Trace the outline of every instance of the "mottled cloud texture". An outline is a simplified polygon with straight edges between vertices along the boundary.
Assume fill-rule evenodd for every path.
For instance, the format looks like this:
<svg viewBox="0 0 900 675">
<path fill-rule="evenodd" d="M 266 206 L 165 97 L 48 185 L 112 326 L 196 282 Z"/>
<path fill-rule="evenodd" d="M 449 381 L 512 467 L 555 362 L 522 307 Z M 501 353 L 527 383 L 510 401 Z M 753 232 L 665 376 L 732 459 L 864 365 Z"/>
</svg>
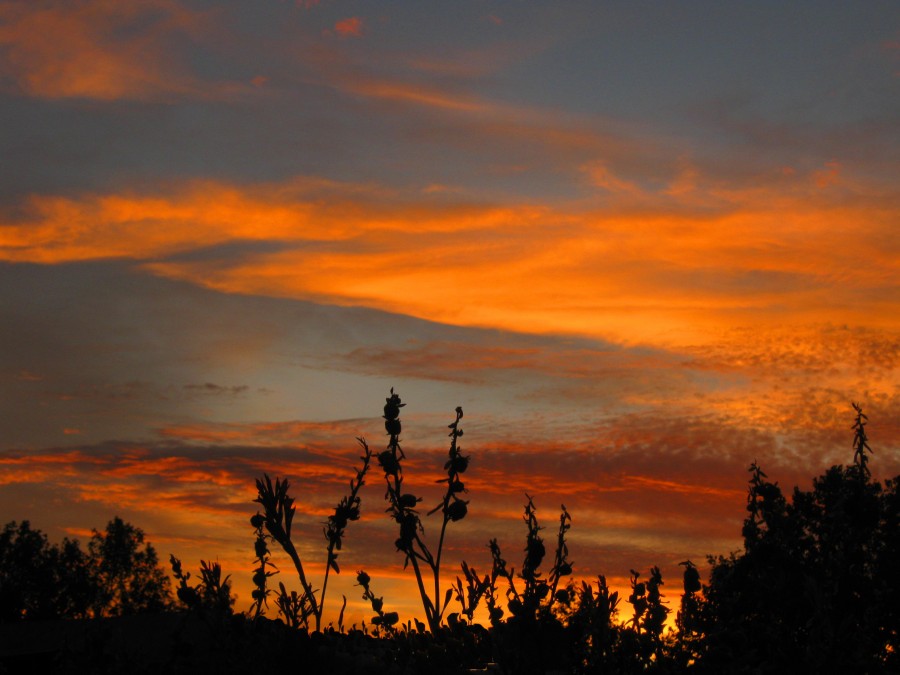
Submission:
<svg viewBox="0 0 900 675">
<path fill-rule="evenodd" d="M 379 411 L 392 386 L 403 396 L 409 486 L 435 502 L 453 409 L 463 406 L 469 516 L 449 531 L 448 577 L 462 558 L 485 570 L 488 540 L 497 537 L 513 565 L 522 551 L 524 493 L 534 496 L 549 538 L 563 502 L 573 515 L 571 550 L 579 576 L 606 575 L 620 585 L 631 570 L 657 565 L 672 579 L 681 561 L 739 549 L 748 464 L 757 459 L 786 489 L 851 458 L 852 400 L 869 414 L 873 472 L 882 479 L 900 473 L 900 248 L 896 31 L 880 8 L 799 3 L 790 22 L 777 10 L 709 4 L 597 11 L 593 3 L 427 6 L 416 3 L 352 9 L 337 2 L 202 3 L 185 0 L 0 2 L 0 148 L 5 166 L 0 190 L 0 511 L 6 520 L 27 518 L 54 537 L 86 535 L 117 514 L 144 528 L 164 556 L 221 561 L 248 606 L 255 479 L 266 473 L 290 478 L 298 505 L 299 549 L 317 575 L 324 557 L 321 524 L 347 487 L 363 436 L 377 450 L 385 442 Z M 363 519 L 349 530 L 338 591 L 349 596 L 352 621 L 364 611 L 351 573 L 365 566 L 393 608 L 415 613 L 415 590 L 396 553 L 377 466 L 363 491 Z"/>
</svg>

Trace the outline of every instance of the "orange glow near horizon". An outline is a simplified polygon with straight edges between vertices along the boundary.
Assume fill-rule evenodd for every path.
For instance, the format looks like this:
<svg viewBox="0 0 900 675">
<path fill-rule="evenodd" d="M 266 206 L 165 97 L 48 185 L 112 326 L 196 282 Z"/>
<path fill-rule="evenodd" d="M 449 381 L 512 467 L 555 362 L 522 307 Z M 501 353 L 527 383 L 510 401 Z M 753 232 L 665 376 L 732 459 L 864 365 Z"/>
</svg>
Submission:
<svg viewBox="0 0 900 675">
<path fill-rule="evenodd" d="M 202 445 L 173 447 L 165 445 L 155 448 L 107 448 L 98 453 L 89 448 L 62 454 L 51 452 L 12 456 L 0 454 L 0 466 L 21 485 L 39 490 L 48 484 L 77 504 L 94 505 L 117 515 L 144 513 L 142 525 L 164 562 L 173 550 L 190 569 L 202 560 L 216 559 L 232 577 L 241 603 L 246 604 L 251 589 L 248 572 L 252 567 L 252 529 L 245 521 L 255 512 L 253 479 L 276 465 L 280 476 L 290 478 L 298 510 L 295 526 L 298 546 L 308 573 L 321 578 L 323 550 L 319 531 L 345 488 L 354 458 L 353 451 L 310 453 L 295 461 L 265 459 L 265 445 L 243 453 Z M 695 513 L 697 518 L 715 502 L 713 521 L 719 522 L 722 506 L 741 502 L 740 490 L 706 488 L 699 490 L 675 481 L 640 475 L 585 474 L 581 483 L 566 477 L 565 467 L 537 485 L 529 462 L 522 463 L 519 473 L 493 466 L 502 456 L 514 452 L 542 455 L 540 447 L 517 446 L 473 454 L 473 470 L 467 480 L 472 507 L 471 517 L 448 531 L 448 563 L 444 570 L 444 587 L 458 574 L 458 561 L 464 559 L 479 569 L 488 569 L 487 532 L 497 537 L 512 562 L 518 558 L 522 538 L 521 511 L 513 508 L 525 491 L 539 490 L 539 512 L 549 547 L 555 529 L 553 503 L 565 500 L 576 521 L 571 548 L 580 557 L 579 574 L 584 579 L 600 573 L 627 580 L 626 569 L 621 569 L 623 553 L 593 561 L 584 558 L 586 550 L 603 548 L 620 537 L 641 548 L 639 532 L 659 517 L 659 505 L 674 496 L 686 496 L 705 505 Z M 344 574 L 334 580 L 335 599 L 348 594 L 348 623 L 359 622 L 368 615 L 363 604 L 353 601 L 355 570 L 365 568 L 377 581 L 378 587 L 405 616 L 416 611 L 417 602 L 412 577 L 400 569 L 393 551 L 394 526 L 382 512 L 382 475 L 375 460 L 363 491 L 363 518 L 351 524 L 341 558 Z M 423 514 L 438 497 L 442 450 L 409 451 L 407 485 L 424 497 Z M 672 574 L 683 551 L 675 551 L 659 562 Z M 74 524 L 63 527 L 63 534 L 85 537 L 89 530 Z M 332 448 L 345 442 L 343 429 L 335 428 L 328 442 Z M 284 564 L 279 578 L 291 586 L 291 565 Z M 323 425 L 309 425 L 311 435 L 322 434 Z M 438 516 L 424 519 L 430 533 Z M 285 564 L 285 556 L 275 550 L 275 560 Z M 194 440 L 209 437 L 198 429 Z M 627 512 L 614 504 L 631 505 Z M 305 446 L 302 430 L 298 446 Z"/>
</svg>

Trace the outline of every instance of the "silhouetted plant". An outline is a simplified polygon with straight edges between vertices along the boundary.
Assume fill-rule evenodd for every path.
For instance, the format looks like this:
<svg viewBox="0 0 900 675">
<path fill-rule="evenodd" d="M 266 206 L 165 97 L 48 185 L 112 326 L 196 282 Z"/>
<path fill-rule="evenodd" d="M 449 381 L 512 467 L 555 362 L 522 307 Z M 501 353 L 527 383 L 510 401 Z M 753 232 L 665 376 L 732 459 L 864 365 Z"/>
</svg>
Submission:
<svg viewBox="0 0 900 675">
<path fill-rule="evenodd" d="M 566 541 L 566 535 L 571 526 L 571 516 L 562 504 L 553 564 L 546 579 L 540 569 L 547 551 L 540 533 L 542 529 L 536 517 L 536 510 L 532 497 L 526 494 L 528 501 L 525 506 L 523 518 L 527 527 L 525 554 L 521 571 L 517 576 L 524 581 L 524 589 L 520 592 L 516 585 L 514 571 L 506 569 L 506 562 L 503 558 L 496 540 L 492 540 L 490 546 L 494 563 L 494 579 L 504 577 L 509 585 L 506 592 L 509 610 L 515 617 L 534 618 L 541 614 L 549 614 L 556 602 L 569 600 L 569 590 L 559 590 L 559 583 L 561 579 L 572 574 L 572 565 L 568 558 L 568 547 Z"/>
<path fill-rule="evenodd" d="M 630 622 L 633 633 L 623 633 L 626 640 L 626 649 L 632 658 L 645 666 L 655 663 L 661 663 L 664 659 L 662 634 L 666 618 L 669 611 L 662 599 L 661 587 L 663 582 L 659 568 L 654 566 L 651 570 L 647 582 L 639 581 L 641 575 L 636 571 L 631 569 L 631 584 L 632 592 L 627 601 L 633 606 L 633 616 Z"/>
<path fill-rule="evenodd" d="M 572 643 L 578 672 L 613 672 L 610 667 L 614 659 L 619 635 L 619 629 L 615 622 L 618 611 L 619 597 L 617 592 L 611 592 L 603 575 L 599 575 L 596 584 L 596 592 L 591 584 L 583 580 L 576 592 L 577 597 L 570 607 L 566 620 L 567 626 L 572 636 Z"/>
<path fill-rule="evenodd" d="M 639 582 L 640 574 L 636 571 L 631 569 L 631 584 L 632 592 L 627 601 L 633 606 L 634 613 L 631 622 L 634 628 L 650 636 L 654 642 L 658 642 L 669 610 L 665 607 L 660 588 L 663 584 L 661 573 L 658 567 L 651 567 L 650 576 L 647 582 Z"/>
<path fill-rule="evenodd" d="M 700 622 L 701 603 L 702 599 L 698 594 L 702 589 L 699 571 L 692 561 L 688 560 L 678 564 L 685 567 L 683 574 L 683 592 L 680 604 L 680 608 L 676 616 L 676 626 L 675 643 L 673 649 L 673 657 L 677 665 L 682 669 L 697 662 L 701 655 L 703 634 Z"/>
<path fill-rule="evenodd" d="M 491 575 L 481 576 L 463 560 L 461 567 L 465 581 L 465 586 L 458 575 L 453 588 L 456 597 L 461 607 L 461 613 L 465 615 L 471 624 L 480 600 L 492 591 Z M 495 604 L 489 601 L 489 605 Z"/>
<path fill-rule="evenodd" d="M 330 571 L 340 573 L 337 551 L 341 550 L 344 533 L 349 522 L 359 520 L 361 499 L 359 493 L 369 468 L 372 454 L 364 439 L 358 438 L 358 442 L 363 449 L 362 464 L 351 481 L 349 495 L 343 496 L 322 530 L 327 542 L 325 570 L 321 593 L 318 597 L 308 580 L 298 552 L 291 538 L 291 528 L 296 509 L 293 498 L 288 495 L 289 483 L 287 479 L 281 480 L 277 478 L 274 485 L 268 475 L 256 481 L 258 495 L 255 501 L 262 505 L 264 512 L 255 514 L 250 521 L 257 534 L 255 549 L 258 566 L 254 572 L 253 611 L 259 616 L 270 592 L 267 586 L 267 579 L 275 573 L 267 569 L 275 566 L 270 562 L 267 538 L 273 538 L 290 557 L 298 574 L 302 589 L 302 593 L 288 592 L 281 582 L 276 604 L 288 623 L 306 627 L 309 617 L 314 617 L 316 631 L 320 629 Z"/>
<path fill-rule="evenodd" d="M 371 578 L 366 572 L 361 570 L 357 575 L 357 584 L 363 588 L 363 593 L 362 598 L 370 602 L 372 609 L 376 614 L 369 622 L 376 627 L 376 633 L 383 632 L 387 634 L 393 634 L 395 631 L 395 627 L 399 620 L 399 616 L 397 612 L 384 612 L 383 598 L 375 595 L 370 586 Z"/>
<path fill-rule="evenodd" d="M 448 477 L 437 482 L 448 483 L 443 498 L 428 515 L 441 511 L 442 517 L 441 528 L 436 553 L 432 553 L 423 538 L 424 528 L 416 508 L 421 498 L 403 491 L 403 477 L 402 460 L 406 458 L 400 445 L 401 422 L 399 409 L 406 406 L 392 389 L 384 407 L 385 429 L 390 438 L 386 449 L 378 455 L 378 461 L 385 473 L 386 489 L 385 498 L 389 504 L 388 512 L 399 526 L 399 536 L 395 543 L 396 548 L 405 555 L 404 568 L 411 563 L 429 628 L 435 635 L 442 623 L 442 618 L 453 592 L 452 588 L 448 589 L 442 599 L 440 572 L 446 530 L 449 523 L 462 520 L 467 515 L 467 502 L 458 496 L 466 490 L 460 476 L 468 469 L 469 457 L 462 455 L 457 441 L 464 433 L 458 426 L 463 414 L 462 407 L 456 407 L 456 419 L 449 425 L 451 442 L 447 462 L 443 465 Z M 422 570 L 423 564 L 429 569 L 432 577 L 433 597 L 426 588 Z"/>
<path fill-rule="evenodd" d="M 188 572 L 184 572 L 181 561 L 173 555 L 169 555 L 174 578 L 179 583 L 175 595 L 188 609 L 197 610 L 203 609 L 218 615 L 223 616 L 232 614 L 232 607 L 235 600 L 231 593 L 230 575 L 223 578 L 220 564 L 216 562 L 208 563 L 201 559 L 200 574 L 200 583 L 194 586 L 188 582 L 192 575 Z"/>
<path fill-rule="evenodd" d="M 566 670 L 570 667 L 573 649 L 560 620 L 562 614 L 569 609 L 575 591 L 570 587 L 559 589 L 559 581 L 572 573 L 572 566 L 568 558 L 567 534 L 571 526 L 571 517 L 565 507 L 561 506 L 560 520 L 552 566 L 545 577 L 540 568 L 546 556 L 546 551 L 532 496 L 527 495 L 523 518 L 527 528 L 522 569 L 517 575 L 506 563 L 496 539 L 489 542 L 493 563 L 490 577 L 484 594 L 491 618 L 495 645 L 501 661 L 510 672 L 528 674 L 560 669 Z M 504 612 L 496 605 L 495 596 L 497 580 L 505 579 L 507 607 L 511 615 L 505 622 L 500 621 Z M 517 586 L 516 579 L 523 581 L 522 589 Z"/>
<path fill-rule="evenodd" d="M 279 591 L 275 596 L 275 602 L 279 611 L 279 615 L 283 617 L 286 624 L 292 628 L 298 628 L 309 629 L 309 619 L 314 613 L 314 609 L 311 603 L 310 597 L 305 594 L 299 594 L 295 591 L 288 592 L 282 582 L 279 582 Z"/>
<path fill-rule="evenodd" d="M 496 627 L 502 620 L 505 611 L 497 604 L 497 580 L 501 578 L 506 579 L 508 583 L 512 583 L 512 570 L 507 570 L 507 562 L 502 556 L 502 552 L 496 539 L 491 539 L 488 545 L 492 558 L 492 569 L 490 577 L 490 584 L 487 592 L 484 596 L 488 607 L 491 624 Z"/>
<path fill-rule="evenodd" d="M 261 616 L 263 612 L 263 608 L 268 606 L 268 598 L 272 591 L 268 587 L 268 578 L 277 573 L 277 569 L 271 560 L 268 544 L 269 536 L 264 533 L 265 517 L 259 513 L 251 517 L 251 525 L 255 528 L 256 538 L 254 546 L 256 565 L 253 571 L 252 579 L 254 586 L 251 596 L 254 602 L 250 610 L 254 618 Z"/>
<path fill-rule="evenodd" d="M 860 405 L 854 402 L 852 405 L 856 413 L 856 418 L 852 427 L 854 431 L 853 447 L 854 449 L 854 463 L 858 470 L 861 478 L 867 479 L 871 476 L 868 466 L 868 459 L 867 452 L 871 453 L 865 428 L 868 420 L 867 416 L 863 413 Z"/>
</svg>

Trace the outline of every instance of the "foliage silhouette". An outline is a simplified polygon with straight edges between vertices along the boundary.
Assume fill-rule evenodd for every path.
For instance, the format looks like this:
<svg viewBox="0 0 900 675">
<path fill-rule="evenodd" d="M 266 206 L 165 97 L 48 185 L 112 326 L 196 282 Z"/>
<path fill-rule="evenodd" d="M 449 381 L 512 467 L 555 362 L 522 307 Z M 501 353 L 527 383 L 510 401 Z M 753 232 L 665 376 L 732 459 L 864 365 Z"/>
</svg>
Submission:
<svg viewBox="0 0 900 675">
<path fill-rule="evenodd" d="M 288 592 L 284 584 L 280 582 L 276 602 L 280 613 L 292 626 L 308 628 L 310 616 L 314 619 L 316 631 L 320 629 L 330 571 L 341 572 L 337 560 L 348 523 L 359 519 L 361 499 L 359 493 L 369 468 L 372 454 L 364 439 L 358 438 L 358 442 L 363 449 L 362 464 L 350 482 L 350 493 L 342 498 L 322 529 L 327 542 L 325 572 L 320 596 L 312 587 L 306 576 L 301 559 L 291 537 L 291 528 L 296 509 L 293 498 L 288 495 L 289 481 L 276 478 L 274 486 L 268 474 L 256 481 L 258 495 L 255 501 L 262 505 L 263 513 L 257 512 L 250 520 L 256 534 L 255 552 L 258 565 L 254 571 L 253 612 L 257 617 L 261 614 L 271 591 L 268 587 L 268 578 L 274 574 L 269 568 L 278 569 L 270 562 L 269 539 L 276 541 L 292 560 L 301 584 L 302 593 Z"/>
<path fill-rule="evenodd" d="M 116 517 L 107 524 L 103 532 L 94 531 L 88 543 L 88 558 L 98 591 L 92 607 L 93 616 L 116 616 L 165 610 L 171 606 L 170 580 L 159 564 L 159 559 L 153 546 L 149 543 L 144 544 L 144 534 L 142 530 Z"/>
<path fill-rule="evenodd" d="M 94 530 L 86 551 L 82 550 L 77 540 L 64 539 L 60 545 L 52 545 L 40 530 L 32 530 L 29 521 L 7 523 L 0 537 L 0 620 L 104 617 L 128 615 L 170 609 L 172 601 L 169 578 L 159 564 L 156 551 L 150 543 L 145 544 L 143 531 L 115 516 L 102 532 Z"/>
<path fill-rule="evenodd" d="M 383 632 L 389 635 L 394 634 L 396 625 L 399 620 L 399 616 L 397 612 L 384 612 L 383 597 L 376 596 L 370 587 L 371 579 L 369 575 L 364 571 L 359 571 L 357 577 L 357 584 L 363 588 L 363 599 L 369 601 L 373 611 L 377 614 L 371 619 L 371 623 L 376 627 L 376 634 Z"/>
<path fill-rule="evenodd" d="M 896 672 L 900 669 L 897 606 L 897 572 L 900 568 L 900 548 L 898 544 L 898 479 L 888 480 L 884 486 L 871 480 L 866 453 L 870 451 L 864 429 L 866 417 L 855 403 L 856 413 L 853 466 L 833 466 L 814 480 L 811 491 L 795 488 L 789 502 L 776 482 L 771 482 L 756 463 L 752 463 L 747 505 L 748 515 L 743 527 L 744 553 L 740 556 L 710 558 L 712 569 L 709 586 L 704 588 L 705 600 L 699 605 L 699 629 L 705 636 L 700 655 L 708 672 L 823 672 Z"/>
<path fill-rule="evenodd" d="M 174 556 L 170 559 L 180 602 L 191 611 L 161 616 L 168 642 L 151 666 L 128 653 L 128 639 L 104 636 L 98 649 L 89 645 L 77 653 L 60 651 L 55 665 L 62 672 L 199 672 L 285 671 L 300 664 L 312 673 L 463 673 L 477 670 L 518 675 L 561 673 L 621 675 L 643 673 L 900 673 L 898 571 L 900 567 L 900 479 L 876 482 L 870 472 L 866 417 L 855 403 L 853 464 L 828 468 L 806 491 L 796 487 L 788 497 L 755 461 L 750 465 L 742 552 L 708 558 L 711 569 L 707 585 L 693 561 L 682 561 L 682 592 L 673 628 L 666 625 L 670 609 L 660 568 L 631 572 L 628 617 L 620 617 L 621 599 L 601 574 L 595 581 L 575 580 L 567 539 L 573 520 L 563 505 L 551 556 L 531 496 L 526 495 L 524 557 L 518 570 L 507 564 L 496 538 L 489 541 L 492 569 L 483 576 L 463 560 L 460 575 L 442 598 L 438 581 L 432 595 L 426 589 L 426 574 L 438 575 L 446 526 L 466 515 L 461 476 L 469 466 L 459 447 L 461 408 L 451 426 L 445 495 L 431 513 L 442 512 L 442 526 L 436 555 L 427 547 L 416 507 L 422 500 L 403 490 L 400 398 L 392 390 L 383 415 L 390 443 L 377 458 L 386 475 L 388 511 L 401 530 L 396 546 L 414 570 L 427 622 L 405 623 L 375 594 L 369 574 L 358 570 L 356 580 L 374 613 L 371 627 L 343 629 L 343 608 L 336 629 L 317 630 L 326 594 L 316 594 L 301 572 L 301 592 L 271 591 L 267 581 L 276 573 L 267 544 L 276 540 L 302 570 L 289 534 L 295 510 L 285 480 L 264 478 L 256 484 L 264 511 L 250 519 L 256 533 L 253 606 L 247 614 L 233 614 L 229 580 L 216 563 L 202 562 L 196 584 Z M 74 540 L 54 546 L 27 522 L 7 524 L 0 537 L 0 620 L 22 624 L 22 619 L 104 617 L 171 607 L 168 585 L 142 532 L 116 518 L 82 550 Z M 347 524 L 359 518 L 360 492 L 372 454 L 362 440 L 364 462 L 324 528 L 327 568 L 338 572 L 337 557 Z M 262 611 L 272 594 L 283 620 L 269 621 Z M 491 626 L 488 630 L 474 622 L 480 602 L 485 602 Z M 5 657 L 0 649 L 0 670 L 34 664 Z M 455 595 L 461 611 L 446 614 L 448 600 Z M 165 616 L 181 617 L 169 626 Z"/>
<path fill-rule="evenodd" d="M 563 504 L 561 511 L 553 563 L 545 579 L 541 566 L 546 556 L 546 550 L 532 497 L 526 495 L 523 519 L 526 526 L 525 554 L 520 572 L 516 576 L 514 568 L 508 568 L 496 538 L 489 542 L 493 562 L 491 577 L 484 580 L 488 587 L 485 594 L 495 636 L 495 644 L 500 660 L 515 673 L 543 673 L 546 669 L 570 668 L 568 656 L 572 651 L 572 646 L 555 611 L 561 605 L 568 606 L 574 595 L 573 588 L 558 589 L 561 579 L 572 574 L 572 565 L 568 559 L 566 536 L 571 526 L 571 517 Z M 505 579 L 507 608 L 511 615 L 505 622 L 501 621 L 504 612 L 496 605 L 496 581 L 501 578 Z M 517 578 L 524 582 L 521 591 L 515 582 Z"/>
<path fill-rule="evenodd" d="M 229 615 L 233 613 L 233 607 L 235 600 L 231 592 L 230 576 L 222 577 L 222 571 L 218 562 L 211 563 L 201 560 L 200 575 L 200 583 L 194 586 L 188 583 L 191 576 L 190 572 L 183 572 L 181 560 L 170 554 L 170 562 L 173 572 L 173 576 L 179 585 L 175 595 L 188 609 L 205 611 L 220 615 Z"/>
<path fill-rule="evenodd" d="M 90 575 L 86 556 L 77 541 L 65 539 L 60 546 L 51 545 L 41 530 L 32 529 L 29 520 L 20 523 L 12 522 L 6 524 L 0 536 L 0 623 L 21 619 L 82 618 L 89 616 L 96 590 Z"/>
</svg>

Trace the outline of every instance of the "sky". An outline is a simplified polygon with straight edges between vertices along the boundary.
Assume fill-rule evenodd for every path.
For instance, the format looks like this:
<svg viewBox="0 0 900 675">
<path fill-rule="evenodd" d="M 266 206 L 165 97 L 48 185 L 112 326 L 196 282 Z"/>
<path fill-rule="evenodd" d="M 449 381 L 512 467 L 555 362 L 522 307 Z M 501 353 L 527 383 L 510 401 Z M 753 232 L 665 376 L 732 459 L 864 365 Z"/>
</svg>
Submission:
<svg viewBox="0 0 900 675">
<path fill-rule="evenodd" d="M 249 607 L 256 477 L 288 477 L 298 508 L 294 537 L 314 584 L 321 581 L 326 548 L 321 525 L 348 488 L 364 437 L 375 451 L 388 442 L 380 415 L 392 387 L 402 397 L 407 487 L 435 504 L 455 406 L 462 406 L 469 516 L 449 529 L 445 558 L 448 581 L 462 560 L 487 572 L 489 539 L 497 538 L 511 566 L 521 567 L 526 493 L 533 497 L 549 544 L 563 503 L 571 513 L 570 552 L 577 576 L 626 585 L 629 571 L 661 566 L 672 607 L 677 607 L 680 562 L 740 550 L 749 464 L 755 460 L 787 490 L 852 457 L 853 401 L 867 412 L 875 478 L 900 475 L 900 12 L 895 2 L 557 2 L 466 0 L 452 3 L 259 0 L 0 0 L 0 457 L 0 514 L 4 522 L 27 519 L 54 540 L 88 537 L 116 514 L 142 528 L 165 561 L 172 552 L 190 569 L 217 559 L 234 581 L 240 611 Z M 385 513 L 383 474 L 374 465 L 362 493 L 363 518 L 349 527 L 330 601 L 347 594 L 349 620 L 367 617 L 354 572 L 366 568 L 387 610 L 420 617 L 413 579 L 393 545 L 396 527 Z M 299 589 L 286 557 L 275 552 L 279 581 Z M 425 517 L 430 542 L 440 530 Z"/>
</svg>

